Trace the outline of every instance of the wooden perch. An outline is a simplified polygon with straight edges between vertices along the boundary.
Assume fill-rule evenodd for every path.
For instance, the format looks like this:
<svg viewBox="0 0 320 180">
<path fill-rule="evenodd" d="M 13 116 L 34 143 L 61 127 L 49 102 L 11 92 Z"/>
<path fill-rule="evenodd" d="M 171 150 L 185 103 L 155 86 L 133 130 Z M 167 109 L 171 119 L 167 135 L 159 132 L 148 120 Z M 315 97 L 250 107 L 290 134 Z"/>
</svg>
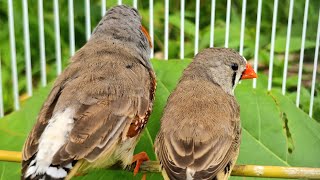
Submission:
<svg viewBox="0 0 320 180">
<path fill-rule="evenodd" d="M 234 176 L 258 177 L 271 178 L 283 178 L 294 179 L 298 178 L 315 179 L 320 179 L 320 168 L 295 167 L 270 166 L 248 165 L 235 165 L 232 171 L 231 175 Z M 21 162 L 21 156 L 22 158 L 21 152 L 8 151 L 0 150 L 0 161 L 17 162 Z M 159 162 L 155 161 L 147 161 L 142 164 L 140 168 L 141 172 L 151 172 L 158 173 L 162 170 L 160 168 Z M 133 171 L 134 167 L 130 167 L 126 170 Z"/>
</svg>

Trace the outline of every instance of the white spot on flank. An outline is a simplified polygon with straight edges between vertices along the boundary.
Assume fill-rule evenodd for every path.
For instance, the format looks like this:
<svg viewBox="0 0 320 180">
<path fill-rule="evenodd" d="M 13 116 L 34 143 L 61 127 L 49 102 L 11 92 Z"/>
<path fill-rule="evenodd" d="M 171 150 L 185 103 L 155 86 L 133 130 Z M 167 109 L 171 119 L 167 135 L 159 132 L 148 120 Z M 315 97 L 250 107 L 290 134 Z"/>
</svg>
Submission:
<svg viewBox="0 0 320 180">
<path fill-rule="evenodd" d="M 194 177 L 195 171 L 193 169 L 189 168 L 187 168 L 186 171 L 186 179 L 189 180 L 193 180 L 193 175 Z"/>
<path fill-rule="evenodd" d="M 51 119 L 50 119 L 48 124 L 41 136 L 39 140 L 38 152 L 35 158 L 36 163 L 33 167 L 31 162 L 29 166 L 25 176 L 26 177 L 37 174 L 44 174 L 48 169 L 52 161 L 52 159 L 55 154 L 65 142 L 68 137 L 70 132 L 74 125 L 73 116 L 75 111 L 70 108 L 68 108 L 63 111 L 55 113 Z"/>
</svg>

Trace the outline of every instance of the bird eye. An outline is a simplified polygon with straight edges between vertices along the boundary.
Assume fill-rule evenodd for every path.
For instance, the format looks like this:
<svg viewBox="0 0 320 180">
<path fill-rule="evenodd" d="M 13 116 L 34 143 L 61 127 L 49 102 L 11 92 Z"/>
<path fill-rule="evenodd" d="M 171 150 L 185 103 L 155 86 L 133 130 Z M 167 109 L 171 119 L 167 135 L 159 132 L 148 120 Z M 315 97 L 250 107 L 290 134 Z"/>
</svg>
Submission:
<svg viewBox="0 0 320 180">
<path fill-rule="evenodd" d="M 236 63 L 232 63 L 231 66 L 232 70 L 237 71 L 238 69 L 238 65 Z"/>
</svg>

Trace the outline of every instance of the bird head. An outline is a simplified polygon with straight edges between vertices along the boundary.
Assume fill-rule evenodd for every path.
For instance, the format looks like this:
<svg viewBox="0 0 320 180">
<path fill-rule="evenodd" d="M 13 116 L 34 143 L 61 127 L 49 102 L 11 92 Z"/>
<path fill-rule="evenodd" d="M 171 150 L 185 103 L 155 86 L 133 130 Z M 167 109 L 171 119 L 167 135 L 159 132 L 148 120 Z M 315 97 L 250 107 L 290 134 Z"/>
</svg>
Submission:
<svg viewBox="0 0 320 180">
<path fill-rule="evenodd" d="M 118 46 L 122 46 L 127 49 L 131 49 L 130 52 L 132 53 L 136 53 L 141 62 L 147 66 L 151 66 L 149 59 L 150 53 L 150 49 L 152 46 L 151 39 L 149 35 L 147 30 L 142 26 L 141 21 L 141 17 L 136 9 L 125 5 L 118 5 L 108 10 L 107 12 L 98 24 L 94 30 L 90 39 L 102 41 L 108 41 L 113 43 Z"/>
<path fill-rule="evenodd" d="M 231 49 L 225 48 L 209 48 L 202 51 L 195 56 L 193 63 L 196 68 L 203 69 L 198 71 L 198 75 L 207 79 L 222 87 L 226 92 L 232 95 L 234 94 L 234 90 L 239 81 L 245 79 L 249 79 L 258 78 L 252 67 L 247 63 L 246 59 L 237 52 Z"/>
</svg>

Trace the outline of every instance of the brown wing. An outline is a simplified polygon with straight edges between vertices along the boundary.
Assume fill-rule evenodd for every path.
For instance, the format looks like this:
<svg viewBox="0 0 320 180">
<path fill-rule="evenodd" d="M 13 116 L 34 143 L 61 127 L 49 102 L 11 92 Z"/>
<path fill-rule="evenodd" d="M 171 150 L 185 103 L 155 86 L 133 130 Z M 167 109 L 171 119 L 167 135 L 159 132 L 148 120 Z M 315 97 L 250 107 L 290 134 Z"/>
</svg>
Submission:
<svg viewBox="0 0 320 180">
<path fill-rule="evenodd" d="M 215 177 L 217 173 L 224 169 L 234 156 L 239 144 L 239 134 L 237 134 L 239 127 L 239 109 L 234 99 L 227 96 L 218 88 L 213 85 L 204 85 L 205 82 L 194 83 L 190 84 L 186 82 L 180 82 L 177 88 L 170 96 L 161 121 L 161 128 L 155 144 L 157 155 L 170 179 L 187 179 L 187 169 L 193 171 L 193 179 L 211 179 Z M 215 96 L 208 96 L 208 94 L 214 94 Z"/>
<path fill-rule="evenodd" d="M 89 65 L 87 69 L 83 69 L 79 74 L 79 66 L 75 65 L 77 62 L 71 66 L 74 71 L 74 75 L 67 70 L 63 73 L 71 79 L 59 77 L 52 90 L 40 113 L 36 124 L 30 134 L 25 144 L 23 152 L 23 168 L 22 172 L 26 171 L 27 166 L 37 152 L 38 142 L 41 135 L 53 113 L 59 109 L 70 106 L 77 107 L 76 114 L 74 118 L 74 126 L 70 133 L 67 141 L 55 155 L 53 159 L 53 164 L 67 163 L 75 159 L 85 158 L 89 159 L 95 159 L 101 152 L 101 150 L 114 143 L 122 132 L 136 117 L 143 118 L 150 112 L 154 95 L 148 94 L 154 91 L 153 83 L 154 77 L 150 76 L 151 72 L 149 72 L 140 64 L 135 64 L 131 62 L 129 67 L 125 62 L 114 61 L 114 62 L 109 62 Z M 129 79 L 128 82 L 118 81 L 119 75 Z M 125 69 L 122 74 L 119 74 L 119 67 Z M 91 72 L 96 72 L 94 76 Z M 110 69 L 106 70 L 107 66 Z"/>
</svg>

